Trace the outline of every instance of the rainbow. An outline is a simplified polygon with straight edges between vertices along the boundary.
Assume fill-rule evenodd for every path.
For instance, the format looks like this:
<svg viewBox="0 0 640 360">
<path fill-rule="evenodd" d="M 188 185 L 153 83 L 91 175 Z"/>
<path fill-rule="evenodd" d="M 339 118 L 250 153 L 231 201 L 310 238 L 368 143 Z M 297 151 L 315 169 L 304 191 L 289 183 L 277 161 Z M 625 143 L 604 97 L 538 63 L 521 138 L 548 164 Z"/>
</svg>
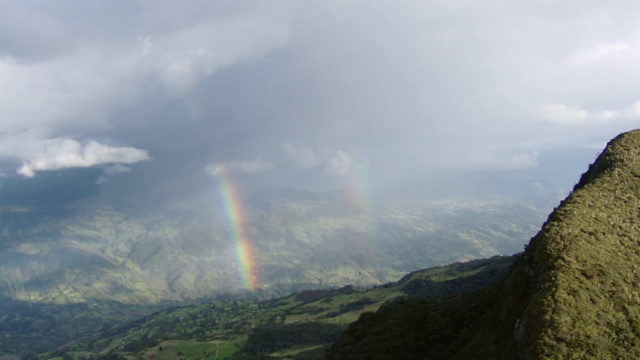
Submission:
<svg viewBox="0 0 640 360">
<path fill-rule="evenodd" d="M 255 263 L 253 246 L 245 228 L 245 216 L 239 194 L 237 190 L 228 175 L 228 171 L 222 165 L 214 175 L 218 185 L 218 189 L 227 223 L 230 230 L 230 235 L 234 242 L 234 250 L 237 270 L 240 281 L 243 287 L 248 290 L 253 291 L 257 289 L 258 278 Z"/>
<path fill-rule="evenodd" d="M 370 247 L 369 251 L 373 261 L 373 266 L 377 268 L 379 255 L 377 251 L 379 248 L 379 226 L 377 220 L 376 203 L 374 195 L 374 188 L 371 164 L 366 157 L 361 156 L 358 163 L 354 167 L 348 177 L 347 192 L 351 202 L 361 208 L 363 212 L 360 219 L 360 230 L 369 236 L 368 242 Z"/>
<path fill-rule="evenodd" d="M 369 232 L 372 236 L 376 234 L 377 230 L 375 203 L 373 192 L 373 187 L 370 174 L 370 169 L 366 166 L 361 165 L 355 168 L 355 172 L 348 183 L 348 190 L 352 202 L 362 207 L 364 211 L 364 221 L 363 226 L 365 231 Z"/>
</svg>

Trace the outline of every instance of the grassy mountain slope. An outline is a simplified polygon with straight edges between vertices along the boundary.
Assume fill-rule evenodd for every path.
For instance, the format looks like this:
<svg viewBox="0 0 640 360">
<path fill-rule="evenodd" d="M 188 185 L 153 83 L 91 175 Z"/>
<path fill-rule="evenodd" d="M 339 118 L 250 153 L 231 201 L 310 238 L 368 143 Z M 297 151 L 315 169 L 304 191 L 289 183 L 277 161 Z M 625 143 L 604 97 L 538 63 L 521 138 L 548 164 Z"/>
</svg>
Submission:
<svg viewBox="0 0 640 360">
<path fill-rule="evenodd" d="M 616 137 L 581 178 L 573 192 L 551 215 L 504 280 L 490 288 L 444 300 L 420 301 L 411 300 L 386 306 L 374 314 L 366 314 L 350 327 L 329 353 L 328 359 L 403 359 L 501 359 L 640 358 L 640 260 L 640 220 L 640 131 L 636 130 Z"/>
<path fill-rule="evenodd" d="M 403 298 L 436 298 L 468 292 L 492 283 L 507 273 L 509 267 L 517 256 L 509 256 L 474 261 L 418 271 L 407 275 L 397 282 L 365 290 L 349 286 L 334 290 L 308 290 L 277 299 L 264 301 L 245 299 L 235 299 L 194 306 L 168 308 L 136 321 L 107 329 L 98 330 L 82 342 L 73 343 L 46 356 L 126 356 L 133 359 L 144 358 L 188 359 L 233 357 L 237 359 L 320 359 L 329 344 L 335 341 L 347 325 L 362 315 L 376 310 L 386 303 L 398 301 Z"/>
<path fill-rule="evenodd" d="M 522 273 L 530 274 L 532 287 L 542 289 L 533 294 L 530 304 L 523 315 L 519 331 L 522 335 L 517 347 L 521 353 L 530 357 L 548 356 L 554 354 L 565 355 L 577 350 L 581 354 L 603 358 L 640 358 L 640 242 L 640 220 L 640 130 L 621 135 L 612 141 L 603 153 L 582 177 L 574 192 L 550 218 L 542 232 L 532 240 L 522 265 Z"/>
</svg>

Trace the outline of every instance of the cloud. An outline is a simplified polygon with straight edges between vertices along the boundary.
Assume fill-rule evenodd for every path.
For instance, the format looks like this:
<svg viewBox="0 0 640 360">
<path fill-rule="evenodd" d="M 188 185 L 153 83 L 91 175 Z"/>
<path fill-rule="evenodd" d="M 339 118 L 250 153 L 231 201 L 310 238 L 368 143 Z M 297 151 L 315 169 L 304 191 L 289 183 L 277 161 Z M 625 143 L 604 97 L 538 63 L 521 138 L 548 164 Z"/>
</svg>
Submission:
<svg viewBox="0 0 640 360">
<path fill-rule="evenodd" d="M 559 151 L 605 142 L 620 132 L 636 126 L 640 113 L 636 84 L 640 74 L 640 2 L 566 4 L 525 0 L 515 5 L 502 1 L 475 2 L 470 0 L 456 2 L 331 0 L 235 1 L 197 1 L 178 5 L 170 1 L 106 3 L 98 9 L 80 0 L 63 0 L 55 2 L 7 2 L 0 15 L 0 171 L 8 173 L 19 167 L 23 175 L 64 167 L 89 166 L 83 155 L 89 140 L 138 153 L 153 154 L 153 160 L 134 173 L 137 182 L 170 188 L 175 184 L 206 182 L 201 168 L 212 159 L 224 159 L 208 168 L 257 174 L 246 182 L 259 185 L 336 187 L 368 157 L 371 176 L 399 182 L 445 169 L 533 169 L 543 172 L 547 151 Z M 79 150 L 66 151 L 61 144 L 63 138 L 78 143 Z M 119 168 L 103 164 L 105 177 Z M 73 161 L 56 159 L 68 153 L 76 154 Z M 282 159 L 282 166 L 276 166 L 267 159 Z M 261 153 L 262 163 L 250 159 Z M 111 179 L 108 187 L 119 187 Z"/>
<path fill-rule="evenodd" d="M 545 191 L 545 187 L 543 183 L 542 182 L 534 181 L 530 184 L 538 191 L 536 192 L 542 193 Z"/>
<path fill-rule="evenodd" d="M 347 174 L 353 167 L 353 162 L 350 156 L 342 151 L 338 150 L 327 162 L 325 168 L 326 173 L 333 175 L 337 175 L 342 176 Z"/>
<path fill-rule="evenodd" d="M 138 40 L 138 46 L 142 55 L 147 55 L 151 53 L 153 48 L 153 44 L 151 35 L 146 37 L 139 37 Z"/>
<path fill-rule="evenodd" d="M 218 175 L 225 172 L 243 173 L 250 174 L 260 173 L 272 170 L 274 166 L 272 162 L 259 157 L 252 160 L 241 161 L 235 160 L 224 162 L 211 163 L 206 165 L 205 172 L 211 175 Z"/>
<path fill-rule="evenodd" d="M 100 176 L 97 178 L 95 183 L 98 185 L 102 184 L 108 181 L 109 176 L 111 176 L 115 174 L 124 173 L 130 172 L 132 169 L 119 163 L 115 163 L 117 164 L 110 165 L 104 168 L 104 175 Z"/>
<path fill-rule="evenodd" d="M 575 64 L 582 65 L 594 62 L 613 56 L 620 53 L 626 52 L 632 48 L 626 41 L 615 41 L 613 42 L 609 42 L 599 43 L 589 48 L 578 50 L 574 55 L 569 58 L 570 62 Z"/>
<path fill-rule="evenodd" d="M 186 97 L 201 81 L 234 64 L 259 61 L 265 54 L 286 45 L 295 32 L 292 28 L 298 19 L 293 15 L 306 12 L 296 5 L 272 6 L 257 2 L 228 6 L 204 4 L 200 7 L 180 7 L 179 12 L 172 3 L 157 2 L 135 6 L 124 5 L 123 14 L 109 5 L 100 15 L 74 1 L 62 1 L 58 7 L 7 6 L 0 16 L 0 25 L 5 20 L 16 26 L 0 35 L 0 43 L 7 46 L 0 49 L 0 131 L 5 141 L 14 142 L 29 136 L 29 143 L 46 142 L 46 154 L 34 156 L 10 149 L 0 152 L 0 158 L 18 158 L 25 162 L 19 171 L 22 176 L 33 176 L 35 171 L 101 164 L 87 159 L 77 145 L 51 145 L 50 138 L 85 139 L 114 130 L 114 115 L 160 95 L 165 99 Z M 144 150 L 133 148 L 105 149 L 104 154 L 127 153 L 140 158 Z M 29 44 L 43 38 L 51 40 L 44 46 L 31 48 Z M 85 26 L 85 22 L 68 21 L 75 16 L 82 16 L 92 26 Z M 56 147 L 60 147 L 60 154 L 51 155 Z M 119 27 L 112 26 L 113 19 L 118 19 Z M 150 118 L 136 121 L 153 122 Z"/>
<path fill-rule="evenodd" d="M 608 122 L 632 118 L 636 118 L 640 117 L 640 101 L 636 101 L 631 106 L 621 109 L 608 110 L 590 111 L 577 107 L 563 104 L 546 104 L 540 107 L 540 114 L 543 119 L 550 122 L 563 125 L 569 125 Z"/>
<path fill-rule="evenodd" d="M 113 174 L 130 172 L 131 168 L 118 163 L 113 165 L 112 165 L 105 168 L 105 173 L 110 175 Z"/>
<path fill-rule="evenodd" d="M 95 141 L 91 141 L 84 146 L 76 140 L 68 139 L 52 139 L 38 152 L 24 161 L 23 165 L 18 169 L 18 173 L 25 177 L 33 177 L 37 171 L 45 171 L 69 168 L 83 168 L 107 164 L 132 164 L 141 161 L 145 161 L 150 159 L 148 152 L 140 149 L 129 147 L 114 147 L 102 144 Z"/>
<path fill-rule="evenodd" d="M 631 107 L 630 107 L 628 112 L 630 116 L 636 117 L 640 117 L 640 101 L 635 101 Z"/>
<path fill-rule="evenodd" d="M 292 161 L 295 165 L 297 167 L 302 169 L 311 168 L 318 166 L 323 162 L 322 156 L 316 150 L 306 147 L 297 147 L 289 143 L 283 143 L 281 147 L 287 160 Z"/>
<path fill-rule="evenodd" d="M 587 111 L 579 108 L 562 104 L 545 104 L 540 108 L 541 115 L 544 119 L 550 121 L 558 123 L 577 123 L 582 122 L 588 119 L 590 115 Z"/>
<path fill-rule="evenodd" d="M 329 175 L 336 175 L 340 176 L 345 175 L 354 167 L 354 162 L 351 156 L 341 150 L 324 147 L 308 148 L 310 147 L 297 147 L 289 143 L 282 143 L 281 148 L 285 156 L 285 159 L 293 163 L 296 168 L 301 169 L 309 169 L 324 166 L 325 173 Z"/>
<path fill-rule="evenodd" d="M 257 61 L 268 52 L 286 45 L 289 40 L 290 31 L 288 21 L 274 22 L 268 17 L 253 17 L 249 13 L 246 19 L 242 17 L 228 21 L 212 22 L 197 25 L 168 37 L 153 41 L 143 42 L 142 53 L 147 56 L 144 62 L 157 73 L 165 86 L 165 90 L 174 95 L 185 95 L 202 79 L 212 75 L 222 68 L 241 62 Z"/>
</svg>

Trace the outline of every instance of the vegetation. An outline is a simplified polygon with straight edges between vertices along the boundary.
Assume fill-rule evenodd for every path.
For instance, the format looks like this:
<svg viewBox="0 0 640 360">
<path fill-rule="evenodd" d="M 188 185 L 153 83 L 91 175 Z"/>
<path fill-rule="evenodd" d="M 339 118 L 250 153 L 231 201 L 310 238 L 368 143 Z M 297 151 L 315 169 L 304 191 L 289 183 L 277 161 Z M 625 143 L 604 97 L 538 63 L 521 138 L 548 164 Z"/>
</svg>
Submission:
<svg viewBox="0 0 640 360">
<path fill-rule="evenodd" d="M 640 262 L 640 224 L 637 219 L 640 208 L 640 131 L 636 130 L 619 136 L 610 142 L 606 149 L 582 177 L 574 192 L 550 217 L 545 227 L 531 242 L 521 269 L 532 273 L 530 285 L 539 291 L 533 292 L 529 307 L 525 311 L 521 320 L 527 324 L 518 348 L 523 354 L 540 357 L 556 354 L 566 357 L 576 350 L 585 357 L 606 358 L 640 358 L 640 274 L 637 269 Z"/>
<path fill-rule="evenodd" d="M 470 359 L 515 359 L 640 358 L 640 274 L 637 266 L 640 262 L 640 224 L 637 219 L 640 208 L 640 131 L 636 130 L 616 137 L 581 178 L 571 195 L 551 214 L 541 230 L 530 242 L 523 256 L 517 260 L 505 279 L 487 289 L 450 298 L 424 301 L 409 300 L 382 307 L 378 312 L 365 314 L 348 328 L 344 335 L 328 352 L 328 359 Z"/>
<path fill-rule="evenodd" d="M 19 354 L 24 357 L 60 347 L 92 334 L 104 335 L 114 327 L 148 315 L 165 307 L 236 298 L 269 299 L 305 289 L 327 289 L 347 286 L 369 287 L 397 280 L 409 271 L 498 254 L 509 254 L 518 250 L 542 220 L 543 210 L 512 201 L 495 200 L 477 201 L 404 201 L 377 205 L 375 213 L 341 193 L 310 193 L 291 191 L 270 191 L 247 199 L 244 205 L 246 230 L 255 246 L 255 265 L 259 278 L 259 288 L 251 292 L 243 289 L 234 260 L 234 240 L 230 239 L 222 210 L 210 199 L 198 205 L 178 203 L 151 211 L 134 206 L 121 207 L 102 205 L 86 200 L 48 207 L 43 205 L 1 203 L 0 211 L 0 354 Z M 347 307 L 338 307 L 332 310 L 343 325 L 359 316 Z M 324 296 L 318 291 L 308 296 Z"/>
<path fill-rule="evenodd" d="M 140 212 L 135 207 L 125 210 L 88 201 L 75 203 L 61 209 L 20 205 L 0 205 L 0 259 L 7 259 L 0 263 L 0 295 L 32 303 L 73 304 L 112 301 L 127 304 L 153 304 L 194 300 L 223 295 L 269 298 L 281 296 L 306 288 L 340 287 L 345 285 L 372 286 L 394 281 L 410 271 L 459 261 L 517 252 L 542 221 L 545 210 L 509 201 L 405 201 L 378 205 L 374 215 L 370 209 L 351 201 L 345 193 L 319 193 L 278 192 L 255 195 L 244 203 L 246 232 L 253 246 L 259 288 L 250 293 L 242 286 L 233 254 L 235 241 L 229 234 L 225 216 L 213 200 L 194 205 L 176 204 L 169 207 Z"/>
<path fill-rule="evenodd" d="M 405 276 L 401 281 L 365 290 L 349 286 L 332 290 L 308 290 L 277 299 L 260 301 L 248 299 L 232 299 L 185 307 L 172 307 L 155 313 L 140 320 L 131 322 L 94 334 L 85 340 L 71 343 L 43 357 L 93 356 L 97 358 L 114 357 L 141 358 L 228 359 L 294 359 L 305 360 L 322 358 L 326 350 L 338 337 L 348 324 L 386 304 L 394 303 L 410 296 L 404 288 L 411 283 L 410 291 L 419 297 L 432 298 L 429 288 L 441 294 L 446 288 L 446 295 L 454 295 L 474 290 L 491 278 L 494 282 L 505 272 L 517 256 L 498 257 L 418 271 Z M 424 284 L 424 291 L 415 292 L 416 284 Z"/>
<path fill-rule="evenodd" d="M 64 344 L 72 344 L 71 339 L 78 339 L 92 333 L 108 333 L 111 329 L 119 327 L 138 318 L 143 314 L 159 309 L 159 307 L 128 305 L 116 303 L 70 304 L 65 305 L 47 304 L 37 304 L 0 297 L 0 306 L 2 313 L 0 320 L 0 354 L 18 354 L 26 358 L 52 349 Z"/>
</svg>

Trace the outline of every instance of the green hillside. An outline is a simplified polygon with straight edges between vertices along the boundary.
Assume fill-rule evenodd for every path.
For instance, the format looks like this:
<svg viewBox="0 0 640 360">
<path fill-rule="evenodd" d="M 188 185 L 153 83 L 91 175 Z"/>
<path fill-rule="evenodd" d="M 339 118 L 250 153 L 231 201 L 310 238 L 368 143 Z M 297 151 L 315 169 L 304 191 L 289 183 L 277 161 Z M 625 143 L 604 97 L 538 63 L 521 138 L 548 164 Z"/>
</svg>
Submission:
<svg viewBox="0 0 640 360">
<path fill-rule="evenodd" d="M 279 299 L 260 301 L 248 299 L 233 299 L 192 306 L 171 307 L 135 321 L 93 331 L 81 341 L 68 344 L 43 357 L 77 358 L 92 356 L 106 358 L 126 357 L 133 359 L 179 359 L 222 359 L 226 358 L 243 359 L 320 359 L 330 344 L 336 341 L 347 325 L 366 313 L 374 311 L 387 303 L 399 301 L 404 298 L 437 298 L 469 292 L 490 285 L 507 273 L 509 267 L 517 256 L 478 260 L 419 271 L 409 274 L 396 283 L 392 283 L 366 290 L 349 286 L 334 290 L 309 290 L 296 293 Z"/>
<path fill-rule="evenodd" d="M 367 313 L 351 326 L 328 354 L 329 359 L 577 359 L 640 358 L 640 259 L 640 143 L 640 131 L 636 130 L 615 137 L 581 178 L 574 190 L 551 215 L 504 280 L 489 288 L 444 300 L 419 301 L 409 300 L 385 306 L 375 313 Z"/>
</svg>

